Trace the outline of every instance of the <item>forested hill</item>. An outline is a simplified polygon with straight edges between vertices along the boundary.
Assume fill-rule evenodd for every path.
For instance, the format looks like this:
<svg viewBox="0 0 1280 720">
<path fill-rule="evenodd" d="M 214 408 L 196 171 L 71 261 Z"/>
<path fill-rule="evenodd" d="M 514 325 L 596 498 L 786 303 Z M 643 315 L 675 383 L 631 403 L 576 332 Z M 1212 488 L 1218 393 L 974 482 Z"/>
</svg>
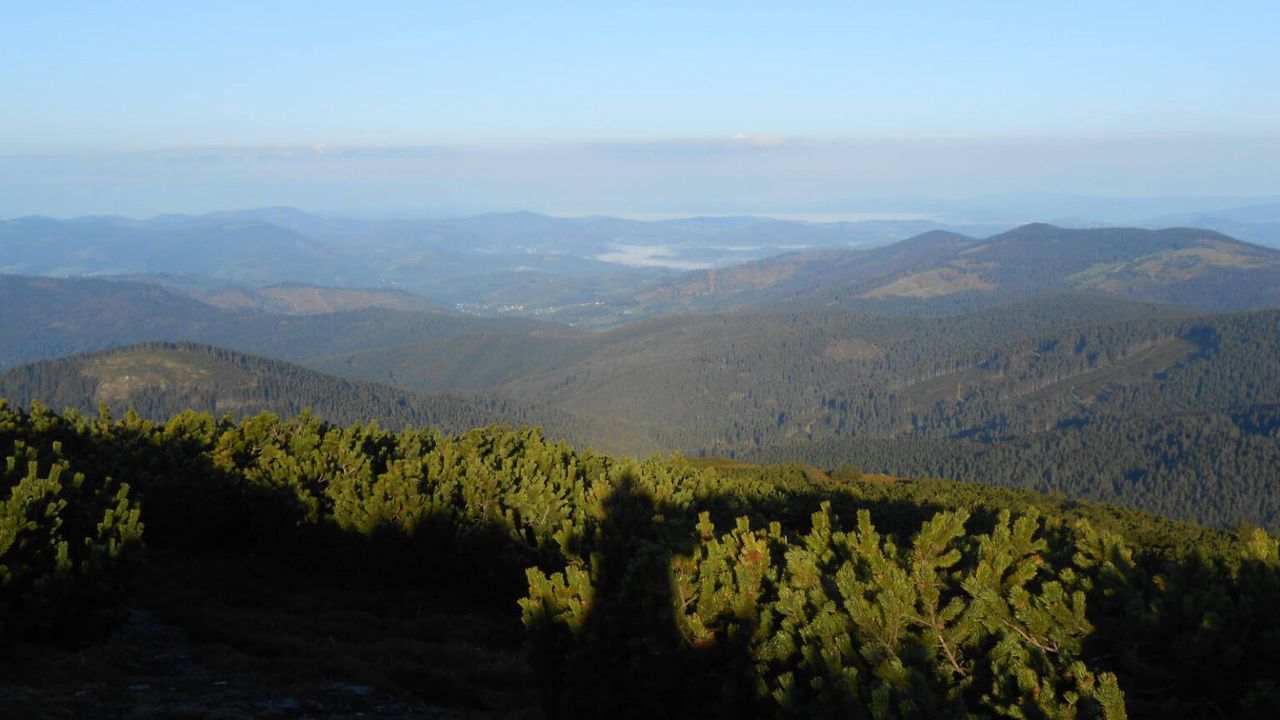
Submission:
<svg viewBox="0 0 1280 720">
<path fill-rule="evenodd" d="M 228 315 L 208 305 L 154 286 L 137 283 L 120 283 L 94 279 L 61 279 L 0 274 L 0 369 L 25 362 L 145 340 L 187 339 L 191 328 L 216 322 Z"/>
<path fill-rule="evenodd" d="M 944 318 L 856 314 L 833 309 L 659 318 L 593 334 L 524 318 L 494 319 L 376 309 L 306 316 L 229 312 L 142 285 L 0 276 L 14 312 L 0 314 L 1 361 L 16 361 L 144 341 L 187 340 L 298 363 L 314 370 L 418 393 L 481 392 L 495 406 L 471 416 L 473 398 L 452 411 L 476 425 L 495 419 L 543 424 L 559 436 L 619 453 L 663 451 L 803 460 L 825 466 L 852 464 L 897 475 L 944 475 L 1105 499 L 1227 527 L 1243 519 L 1272 526 L 1277 457 L 1267 408 L 1280 402 L 1280 312 L 1208 315 L 1081 292 L 1039 298 Z M 191 404 L 216 411 L 206 389 L 130 400 L 163 415 Z M 98 386 L 83 380 L 51 382 L 27 378 L 24 383 L 48 393 L 83 389 L 86 397 L 48 400 L 54 406 L 93 407 Z M 345 401 L 362 410 L 331 416 L 343 420 L 386 417 L 358 394 Z M 325 405 L 325 397 L 285 404 L 254 406 L 286 412 Z M 862 440 L 909 441 L 864 457 Z M 915 451 L 923 440 L 956 443 L 929 457 Z M 949 245 L 954 236 L 936 235 L 919 243 Z"/>
<path fill-rule="evenodd" d="M 1038 301 L 955 318 L 911 319 L 829 313 L 712 316 L 655 322 L 607 334 L 608 342 L 579 361 L 506 384 L 505 389 L 518 397 L 574 410 L 593 408 L 652 425 L 664 445 L 691 452 L 765 446 L 800 438 L 849 435 L 885 437 L 975 435 L 992 438 L 1047 429 L 1084 414 L 1107 410 L 1162 412 L 1270 401 L 1276 343 L 1277 312 L 1187 318 L 1159 314 L 1161 309 L 1117 303 L 1083 305 L 1065 300 L 1052 303 Z"/>
<path fill-rule="evenodd" d="M 161 420 L 187 410 L 240 417 L 269 412 L 288 418 L 307 410 L 332 423 L 376 422 L 386 428 L 435 427 L 450 432 L 494 424 L 543 426 L 551 435 L 584 443 L 610 440 L 638 452 L 652 447 L 630 445 L 609 422 L 589 423 L 566 412 L 516 401 L 493 393 L 459 393 L 417 394 L 379 384 L 338 378 L 292 364 L 216 347 L 186 343 L 146 343 L 95 353 L 33 363 L 0 373 L 0 398 L 27 408 L 35 401 L 54 409 L 70 408 L 94 415 L 102 403 L 117 416 L 132 408 L 145 418 Z"/>
<path fill-rule="evenodd" d="M 1244 243 L 1213 231 L 1185 228 L 1150 230 L 1131 228 L 1071 229 L 1033 223 L 982 240 L 951 232 L 935 231 L 883 247 L 866 250 L 826 250 L 785 255 L 729 268 L 694 272 L 636 296 L 635 303 L 650 312 L 678 309 L 758 308 L 792 304 L 902 313 L 954 313 L 1044 294 L 1076 290 L 1136 300 L 1173 304 L 1215 312 L 1280 306 L 1280 251 Z"/>
<path fill-rule="evenodd" d="M 61 279 L 0 274 L 0 367 L 145 341 L 189 341 L 210 344 L 287 360 L 381 348 L 465 334 L 565 336 L 577 334 L 568 327 L 522 318 L 484 318 L 435 312 L 410 312 L 373 307 L 325 314 L 291 315 L 217 308 L 181 294 L 154 285 L 83 278 Z"/>
<path fill-rule="evenodd" d="M 216 307 L 231 310 L 283 314 L 326 314 L 371 308 L 432 313 L 454 312 L 440 303 L 419 295 L 400 290 L 383 288 L 335 287 L 293 282 L 254 287 L 197 276 L 165 274 L 117 276 L 104 279 L 157 285 Z"/>
<path fill-rule="evenodd" d="M 665 347 L 660 343 L 637 343 L 626 356 L 635 367 L 610 376 L 605 357 L 539 382 L 546 398 L 563 397 L 566 410 L 612 396 L 612 408 L 633 408 L 633 418 L 653 418 L 659 442 L 770 462 L 797 460 L 829 468 L 845 465 L 902 476 L 941 476 L 1121 502 L 1172 516 L 1228 527 L 1242 521 L 1280 526 L 1280 413 L 1280 311 L 1173 319 L 1142 319 L 1020 334 L 1016 313 L 1006 309 L 986 336 L 979 315 L 941 321 L 927 330 L 916 323 L 810 317 L 774 318 L 779 337 L 765 332 L 716 341 L 717 324 L 705 320 L 687 334 L 705 351 L 646 370 L 642 347 Z"/>
</svg>

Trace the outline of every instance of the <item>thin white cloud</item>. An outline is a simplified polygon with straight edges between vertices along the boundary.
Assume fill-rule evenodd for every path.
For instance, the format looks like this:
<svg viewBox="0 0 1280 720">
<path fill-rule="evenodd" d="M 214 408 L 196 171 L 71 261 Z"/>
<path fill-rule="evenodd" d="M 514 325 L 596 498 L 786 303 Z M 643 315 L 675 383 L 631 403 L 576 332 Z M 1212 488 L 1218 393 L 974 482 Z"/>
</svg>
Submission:
<svg viewBox="0 0 1280 720">
<path fill-rule="evenodd" d="M 618 244 L 613 246 L 613 252 L 596 255 L 595 260 L 636 267 L 659 267 L 680 270 L 694 270 L 712 267 L 711 263 L 683 260 L 679 259 L 679 252 L 668 246 L 645 246 Z"/>
<path fill-rule="evenodd" d="M 37 213 L 64 215 L 90 213 L 148 214 L 284 204 L 319 210 L 412 215 L 527 209 L 556 213 L 609 212 L 631 214 L 735 214 L 817 216 L 937 214 L 940 201 L 989 196 L 1280 196 L 1280 137 L 1193 137 L 982 140 L 826 140 L 743 134 L 718 138 L 494 146 L 417 145 L 413 146 L 333 145 L 320 142 L 294 146 L 173 148 L 122 153 L 0 156 L 0 217 Z"/>
</svg>

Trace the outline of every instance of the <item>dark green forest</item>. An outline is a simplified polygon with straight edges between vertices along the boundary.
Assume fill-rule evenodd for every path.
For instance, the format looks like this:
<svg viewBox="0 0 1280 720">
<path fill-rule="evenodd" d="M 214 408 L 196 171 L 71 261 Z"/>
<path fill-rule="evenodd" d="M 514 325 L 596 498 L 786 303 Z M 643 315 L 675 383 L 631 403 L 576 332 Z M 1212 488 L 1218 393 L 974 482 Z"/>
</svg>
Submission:
<svg viewBox="0 0 1280 720">
<path fill-rule="evenodd" d="M 739 456 L 751 462 L 780 463 L 800 459 L 828 468 L 850 467 L 905 477 L 942 477 L 1124 504 L 1169 517 L 1183 518 L 1218 527 L 1232 527 L 1244 521 L 1272 529 L 1280 528 L 1280 492 L 1277 488 L 1277 466 L 1280 461 L 1280 409 L 1271 404 L 1217 413 L 1190 413 L 1157 418 L 1101 417 L 1086 424 L 1070 425 L 994 443 L 967 439 L 829 439 L 746 452 Z"/>
<path fill-rule="evenodd" d="M 7 456 L 0 520 L 0 640 L 7 673 L 31 673 L 44 643 L 80 645 L 107 637 L 140 603 L 236 662 L 269 668 L 311 657 L 326 681 L 381 667 L 373 682 L 413 697 L 492 716 L 619 717 L 1142 717 L 1267 716 L 1280 712 L 1279 557 L 1276 539 L 1251 526 L 1224 532 L 1061 496 L 946 481 L 874 479 L 800 465 L 758 466 L 676 456 L 636 460 L 577 450 L 531 429 L 483 428 L 451 436 L 432 429 L 384 430 L 375 424 L 333 425 L 307 413 L 287 422 L 269 414 L 235 420 L 189 411 L 162 422 L 0 406 L 0 444 Z M 360 625 L 383 650 L 365 665 L 325 665 L 325 650 L 287 639 L 302 615 L 280 614 L 336 577 L 367 590 L 368 609 L 387 621 Z M 425 627 L 399 618 L 406 597 L 427 605 L 451 596 L 466 604 L 474 648 L 512 630 L 503 663 L 473 651 L 443 660 L 420 637 Z M 236 586 L 273 599 L 272 624 L 253 633 L 251 616 L 234 616 Z M 505 694 L 491 690 L 495 673 L 505 673 Z"/>
<path fill-rule="evenodd" d="M 26 408 L 37 402 L 49 407 L 95 414 L 101 404 L 117 416 L 131 410 L 143 418 L 162 421 L 186 410 L 244 417 L 269 412 L 291 418 L 308 411 L 340 426 L 371 421 L 392 429 L 429 426 L 451 433 L 501 422 L 542 427 L 555 437 L 583 444 L 594 441 L 626 446 L 626 430 L 606 421 L 587 419 L 496 393 L 481 391 L 418 394 L 386 385 L 325 375 L 291 363 L 210 346 L 180 342 L 154 342 L 35 363 L 0 372 L 0 396 Z"/>
<path fill-rule="evenodd" d="M 653 320 L 598 334 L 486 333 L 446 330 L 435 340 L 313 361 L 338 377 L 239 352 L 185 343 L 147 344 L 16 367 L 0 375 L 0 393 L 16 401 L 91 412 L 103 401 L 117 414 L 131 408 L 157 422 L 188 408 L 239 417 L 269 411 L 291 418 L 305 408 L 338 425 L 373 419 L 390 428 L 430 425 L 452 432 L 497 421 L 541 425 L 554 437 L 619 454 L 680 451 L 688 456 L 725 456 L 775 464 L 794 460 L 829 469 L 847 465 L 903 477 L 945 477 L 1118 503 L 1226 529 L 1245 521 L 1275 530 L 1280 522 L 1275 469 L 1280 463 L 1275 409 L 1280 403 L 1280 313 L 1269 311 L 1204 316 L 1165 307 L 1060 295 L 951 318 L 901 318 L 830 313 L 738 314 Z"/>
</svg>

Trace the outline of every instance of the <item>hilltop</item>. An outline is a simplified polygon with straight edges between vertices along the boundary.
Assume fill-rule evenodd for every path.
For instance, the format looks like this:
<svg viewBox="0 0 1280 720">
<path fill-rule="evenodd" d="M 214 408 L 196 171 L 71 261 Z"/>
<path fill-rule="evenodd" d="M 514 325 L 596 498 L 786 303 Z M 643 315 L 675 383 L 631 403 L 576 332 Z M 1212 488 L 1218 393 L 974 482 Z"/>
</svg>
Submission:
<svg viewBox="0 0 1280 720">
<path fill-rule="evenodd" d="M 240 418 L 269 412 L 288 419 L 306 411 L 335 424 L 376 423 L 386 428 L 435 427 L 450 433 L 495 424 L 543 426 L 552 435 L 585 443 L 592 437 L 608 440 L 614 434 L 606 423 L 590 425 L 568 413 L 515 400 L 493 393 L 450 393 L 418 394 L 380 384 L 339 378 L 280 361 L 211 346 L 188 343 L 147 343 L 24 365 L 0 373 L 0 398 L 26 408 L 35 401 L 54 409 L 73 409 L 92 415 L 102 405 L 117 417 L 129 409 L 148 419 L 163 420 L 186 410 Z"/>
</svg>

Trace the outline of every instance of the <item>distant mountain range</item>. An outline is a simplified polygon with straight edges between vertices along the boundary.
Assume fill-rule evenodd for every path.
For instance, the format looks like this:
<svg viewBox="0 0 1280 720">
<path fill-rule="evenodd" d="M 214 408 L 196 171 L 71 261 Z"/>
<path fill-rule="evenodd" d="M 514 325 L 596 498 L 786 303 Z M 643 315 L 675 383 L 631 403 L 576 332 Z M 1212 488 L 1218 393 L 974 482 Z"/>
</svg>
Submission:
<svg viewBox="0 0 1280 720">
<path fill-rule="evenodd" d="M 933 231 L 893 244 L 866 250 L 823 250 L 794 253 L 726 268 L 689 273 L 634 295 L 634 313 L 642 315 L 676 311 L 793 306 L 836 307 L 860 311 L 934 314 L 959 312 L 1057 292 L 1090 292 L 1139 301 L 1173 304 L 1212 312 L 1280 306 L 1280 251 L 1244 243 L 1217 232 L 1186 228 L 1151 230 L 1128 228 L 1069 229 L 1034 223 L 982 239 L 947 231 Z"/>
<path fill-rule="evenodd" d="M 1009 229 L 998 226 L 947 226 L 926 220 L 811 223 L 739 216 L 643 221 L 606 217 L 557 218 L 531 213 L 506 213 L 436 221 L 322 218 L 286 207 L 190 216 L 165 215 L 143 221 L 104 216 L 62 220 L 32 217 L 0 222 L 0 272 L 61 277 L 86 276 L 147 282 L 222 308 L 280 313 L 317 313 L 375 307 L 415 311 L 461 310 L 482 315 L 522 315 L 593 327 L 607 327 L 661 314 L 786 305 L 836 307 L 872 312 L 937 314 L 986 307 L 1044 293 L 1081 290 L 1215 311 L 1268 307 L 1280 301 L 1279 251 L 1245 243 L 1217 231 L 1193 229 L 1065 228 L 1040 223 Z M 1258 206 L 1217 217 L 1169 218 L 1263 227 L 1277 212 L 1272 206 Z"/>
<path fill-rule="evenodd" d="M 598 302 L 619 298 L 684 269 L 728 265 L 804 248 L 868 246 L 887 243 L 944 226 L 927 220 L 814 223 L 744 217 L 712 217 L 662 221 L 639 221 L 608 217 L 560 218 L 521 212 L 442 220 L 361 220 L 319 217 L 289 208 L 265 208 L 194 216 L 165 215 L 145 220 L 96 216 L 64 221 L 34 216 L 0 221 L 0 272 L 25 275 L 167 277 L 167 283 L 208 287 L 229 284 L 242 291 L 285 283 L 303 283 L 330 287 L 396 289 L 485 314 L 539 314 L 572 320 L 600 314 Z M 992 226 L 976 226 L 965 230 L 993 230 Z"/>
<path fill-rule="evenodd" d="M 1161 216 L 1143 224 L 1149 226 L 1175 226 L 1198 227 L 1216 230 L 1245 241 L 1261 245 L 1280 248 L 1280 203 L 1264 203 L 1209 212 L 1187 213 Z"/>
<path fill-rule="evenodd" d="M 843 312 L 932 316 L 951 315 L 1054 295 L 1096 296 L 1217 312 L 1280 306 L 1280 252 L 1241 242 L 1212 231 L 1178 228 L 1155 231 L 1122 228 L 1066 229 L 1038 223 L 980 239 L 947 231 L 933 231 L 890 245 L 864 250 L 817 250 L 793 253 L 727 268 L 689 272 L 640 288 L 622 286 L 585 304 L 577 316 L 583 324 L 607 327 L 663 315 L 736 311 Z M 617 333 L 601 335 L 527 318 L 485 318 L 448 311 L 426 299 L 399 290 L 334 288 L 292 283 L 253 288 L 191 276 L 141 276 L 146 282 L 0 275 L 0 367 L 67 354 L 145 341 L 193 341 L 304 363 L 336 373 L 398 384 L 424 391 L 493 387 L 540 370 L 559 369 L 619 337 L 634 335 L 651 326 L 623 326 Z"/>
<path fill-rule="evenodd" d="M 324 244 L 284 227 L 250 219 L 163 216 L 144 221 L 110 217 L 86 217 L 70 220 L 29 217 L 0 222 L 0 271 L 35 275 L 78 276 L 162 273 L 201 275 L 257 284 L 286 281 L 316 282 L 323 279 L 329 284 L 349 284 L 359 278 L 344 270 L 341 254 Z"/>
</svg>

